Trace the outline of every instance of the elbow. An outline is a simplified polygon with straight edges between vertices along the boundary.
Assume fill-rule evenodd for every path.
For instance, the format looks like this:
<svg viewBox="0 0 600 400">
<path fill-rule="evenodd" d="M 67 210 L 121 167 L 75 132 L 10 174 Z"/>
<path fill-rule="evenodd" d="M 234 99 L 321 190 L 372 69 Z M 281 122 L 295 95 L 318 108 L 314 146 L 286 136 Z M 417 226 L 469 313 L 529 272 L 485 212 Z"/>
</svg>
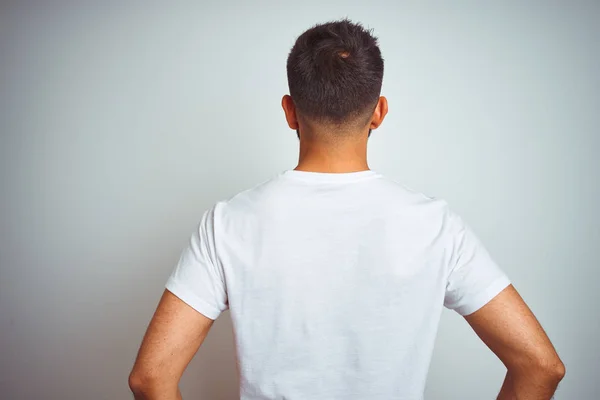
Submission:
<svg viewBox="0 0 600 400">
<path fill-rule="evenodd" d="M 531 360 L 525 364 L 520 364 L 514 371 L 523 376 L 528 376 L 530 380 L 536 381 L 550 387 L 556 387 L 566 374 L 566 369 L 564 363 L 557 357 L 553 357 L 551 358 L 543 358 L 533 361 Z"/>
<path fill-rule="evenodd" d="M 178 391 L 178 386 L 179 380 L 171 376 L 167 372 L 163 370 L 139 368 L 135 367 L 131 373 L 130 373 L 128 381 L 129 387 L 136 399 L 144 399 L 152 397 L 153 398 L 160 394 L 163 395 L 166 393 L 176 395 Z"/>
<path fill-rule="evenodd" d="M 131 391 L 136 395 L 142 394 L 147 386 L 146 381 L 140 373 L 134 370 L 130 374 L 128 380 L 128 384 Z"/>
<path fill-rule="evenodd" d="M 144 396 L 150 393 L 156 385 L 157 383 L 156 379 L 150 374 L 145 372 L 134 369 L 130 374 L 128 381 L 129 387 L 132 392 L 136 397 L 144 398 Z"/>
<path fill-rule="evenodd" d="M 558 359 L 546 368 L 546 373 L 550 380 L 551 380 L 557 384 L 563 379 L 566 373 L 566 368 L 563 362 L 559 359 Z"/>
<path fill-rule="evenodd" d="M 540 359 L 537 363 L 535 370 L 537 370 L 540 376 L 541 376 L 549 383 L 557 385 L 564 377 L 566 373 L 566 369 L 564 364 L 561 360 L 557 355 L 554 355 L 549 357 Z"/>
</svg>

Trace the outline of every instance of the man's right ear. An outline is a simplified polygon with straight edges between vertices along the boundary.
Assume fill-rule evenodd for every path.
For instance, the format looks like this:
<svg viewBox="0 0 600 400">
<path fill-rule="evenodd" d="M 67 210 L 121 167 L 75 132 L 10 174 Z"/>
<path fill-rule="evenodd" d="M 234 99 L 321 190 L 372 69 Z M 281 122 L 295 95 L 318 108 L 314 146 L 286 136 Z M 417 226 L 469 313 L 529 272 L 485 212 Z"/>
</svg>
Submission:
<svg viewBox="0 0 600 400">
<path fill-rule="evenodd" d="M 300 129 L 299 128 L 296 112 L 295 105 L 291 96 L 289 95 L 284 95 L 282 99 L 282 107 L 284 111 L 286 120 L 290 129 L 296 130 Z"/>
</svg>

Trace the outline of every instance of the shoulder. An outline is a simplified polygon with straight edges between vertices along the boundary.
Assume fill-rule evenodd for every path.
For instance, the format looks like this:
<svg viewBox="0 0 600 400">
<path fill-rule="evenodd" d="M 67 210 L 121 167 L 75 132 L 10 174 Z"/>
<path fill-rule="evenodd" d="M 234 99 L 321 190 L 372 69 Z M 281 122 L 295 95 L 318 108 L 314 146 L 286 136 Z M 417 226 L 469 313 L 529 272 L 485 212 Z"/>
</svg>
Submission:
<svg viewBox="0 0 600 400">
<path fill-rule="evenodd" d="M 389 204 L 394 207 L 405 210 L 409 212 L 414 212 L 419 213 L 421 212 L 437 214 L 441 216 L 448 216 L 450 212 L 448 203 L 445 199 L 427 194 L 398 181 L 382 176 L 379 180 L 379 186 L 373 188 L 373 197 L 381 199 L 381 201 Z"/>
<path fill-rule="evenodd" d="M 215 203 L 211 208 L 216 217 L 220 218 L 235 217 L 247 217 L 261 211 L 259 209 L 268 208 L 269 204 L 273 202 L 272 198 L 280 191 L 279 187 L 281 183 L 278 174 L 247 189 L 243 190 L 228 198 L 223 199 Z"/>
</svg>

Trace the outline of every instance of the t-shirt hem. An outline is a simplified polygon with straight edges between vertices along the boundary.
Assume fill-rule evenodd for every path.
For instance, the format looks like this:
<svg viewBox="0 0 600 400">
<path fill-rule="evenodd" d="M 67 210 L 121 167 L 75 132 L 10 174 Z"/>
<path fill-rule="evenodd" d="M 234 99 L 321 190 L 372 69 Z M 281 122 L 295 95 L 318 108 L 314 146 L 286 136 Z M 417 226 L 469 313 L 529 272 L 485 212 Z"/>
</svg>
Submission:
<svg viewBox="0 0 600 400">
<path fill-rule="evenodd" d="M 222 311 L 200 298 L 187 287 L 171 277 L 168 280 L 165 286 L 167 290 L 168 290 L 184 302 L 208 318 L 214 320 L 220 315 Z"/>
<path fill-rule="evenodd" d="M 463 301 L 464 304 L 455 308 L 455 311 L 464 316 L 471 314 L 478 310 L 488 303 L 507 287 L 511 284 L 510 280 L 505 276 L 497 279 L 484 290 L 479 292 Z"/>
</svg>

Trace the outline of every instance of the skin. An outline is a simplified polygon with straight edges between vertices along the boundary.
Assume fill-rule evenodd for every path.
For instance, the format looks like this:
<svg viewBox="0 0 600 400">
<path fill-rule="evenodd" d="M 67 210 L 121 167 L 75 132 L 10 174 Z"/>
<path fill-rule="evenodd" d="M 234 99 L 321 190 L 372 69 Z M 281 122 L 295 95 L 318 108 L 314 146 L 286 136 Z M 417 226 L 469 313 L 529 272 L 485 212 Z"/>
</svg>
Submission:
<svg viewBox="0 0 600 400">
<path fill-rule="evenodd" d="M 499 395 L 497 399 L 504 400 L 523 399 L 532 400 L 551 399 L 559 383 L 565 375 L 565 368 L 549 339 L 532 312 L 512 285 L 511 285 L 479 310 L 465 317 L 466 320 L 487 346 L 494 352 L 507 368 L 507 374 Z"/>
<path fill-rule="evenodd" d="M 214 321 L 198 312 L 167 290 L 165 290 L 145 335 L 132 371 L 129 378 L 129 385 L 136 400 L 181 400 L 181 395 L 177 386 L 185 369 L 203 342 Z"/>
<path fill-rule="evenodd" d="M 512 285 L 483 307 L 465 318 L 484 343 L 494 352 L 507 368 L 507 374 L 499 394 L 498 400 L 545 400 L 551 398 L 558 384 L 565 374 L 565 368 L 546 334 L 532 312 Z M 181 400 L 178 384 L 185 369 L 203 342 L 214 321 L 197 312 L 170 292 L 165 290 L 145 335 L 129 379 L 130 387 L 136 400 Z M 378 129 L 389 110 L 385 96 L 380 98 L 370 118 L 364 123 L 353 123 L 342 126 L 319 126 L 299 115 L 290 96 L 286 95 L 281 101 L 289 127 L 295 131 L 299 131 L 300 145 L 299 163 L 295 170 L 317 172 L 338 173 L 362 171 L 369 169 L 367 162 L 367 145 L 369 130 Z"/>
<path fill-rule="evenodd" d="M 341 173 L 346 172 L 355 172 L 369 169 L 367 162 L 367 145 L 369 129 L 375 130 L 381 125 L 388 111 L 388 105 L 386 97 L 380 97 L 369 121 L 365 124 L 351 124 L 347 127 L 340 128 L 328 126 L 319 126 L 311 123 L 297 113 L 296 109 L 291 96 L 285 95 L 282 100 L 282 105 L 289 128 L 300 131 L 300 149 L 298 166 L 294 169 L 304 171 Z"/>
</svg>

